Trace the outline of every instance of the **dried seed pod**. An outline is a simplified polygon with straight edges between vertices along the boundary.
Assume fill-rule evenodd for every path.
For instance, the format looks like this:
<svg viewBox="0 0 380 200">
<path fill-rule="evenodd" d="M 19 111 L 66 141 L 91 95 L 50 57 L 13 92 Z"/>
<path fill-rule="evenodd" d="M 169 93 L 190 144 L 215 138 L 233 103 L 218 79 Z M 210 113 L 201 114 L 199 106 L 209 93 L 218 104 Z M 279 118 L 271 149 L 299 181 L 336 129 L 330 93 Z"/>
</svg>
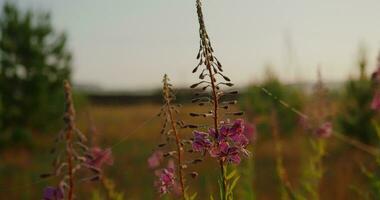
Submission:
<svg viewBox="0 0 380 200">
<path fill-rule="evenodd" d="M 197 113 L 196 113 L 189 113 L 190 116 L 195 117 L 197 117 L 201 115 Z"/>
<path fill-rule="evenodd" d="M 202 162 L 204 160 L 200 159 L 194 159 L 192 162 L 192 164 L 196 164 Z"/>
<path fill-rule="evenodd" d="M 193 178 L 197 178 L 199 174 L 196 172 L 194 171 L 190 173 L 190 176 Z"/>
<path fill-rule="evenodd" d="M 45 174 L 41 174 L 40 177 L 41 178 L 48 178 L 54 175 L 53 173 L 43 173 Z"/>
<path fill-rule="evenodd" d="M 165 143 L 161 143 L 163 144 L 159 144 L 158 147 L 163 147 L 167 144 Z"/>
</svg>

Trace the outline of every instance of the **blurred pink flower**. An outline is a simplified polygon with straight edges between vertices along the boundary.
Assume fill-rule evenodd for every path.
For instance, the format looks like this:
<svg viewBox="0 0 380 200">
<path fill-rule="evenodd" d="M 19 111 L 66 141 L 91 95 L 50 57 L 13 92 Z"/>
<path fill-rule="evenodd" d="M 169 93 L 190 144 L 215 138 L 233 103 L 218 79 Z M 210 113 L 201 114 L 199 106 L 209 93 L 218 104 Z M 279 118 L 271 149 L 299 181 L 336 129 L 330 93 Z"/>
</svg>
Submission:
<svg viewBox="0 0 380 200">
<path fill-rule="evenodd" d="M 249 141 L 254 142 L 256 141 L 257 137 L 257 132 L 255 124 L 251 123 L 247 123 L 247 121 L 244 125 L 244 129 L 243 134 Z"/>
<path fill-rule="evenodd" d="M 209 138 L 209 134 L 204 132 L 196 131 L 193 132 L 194 136 L 194 139 L 192 145 L 193 150 L 198 152 L 200 151 L 204 151 L 211 147 L 211 142 Z"/>
<path fill-rule="evenodd" d="M 156 175 L 158 176 L 158 180 L 156 181 L 155 185 L 158 189 L 158 193 L 159 191 L 160 195 L 163 195 L 175 189 L 175 169 L 174 162 L 170 160 L 168 164 L 168 167 L 161 170 L 156 171 Z"/>
<path fill-rule="evenodd" d="M 44 187 L 43 194 L 43 200 L 63 200 L 64 198 L 64 193 L 62 188 L 58 187 L 53 187 L 49 186 L 45 188 Z"/>
<path fill-rule="evenodd" d="M 332 123 L 330 122 L 325 122 L 321 124 L 315 131 L 315 135 L 320 138 L 327 138 L 331 136 L 332 132 Z"/>
<path fill-rule="evenodd" d="M 376 110 L 374 111 L 379 111 L 380 109 L 380 91 L 376 91 L 371 103 L 371 109 Z"/>
<path fill-rule="evenodd" d="M 154 152 L 153 153 L 148 159 L 148 164 L 149 168 L 154 169 L 152 168 L 157 168 L 161 163 L 163 159 L 163 152 L 158 150 Z"/>
<path fill-rule="evenodd" d="M 108 148 L 104 150 L 98 147 L 95 147 L 90 150 L 90 153 L 92 157 L 86 160 L 86 164 L 87 164 L 93 167 L 101 169 L 104 164 L 111 165 L 113 164 L 112 152 L 110 148 Z"/>
</svg>

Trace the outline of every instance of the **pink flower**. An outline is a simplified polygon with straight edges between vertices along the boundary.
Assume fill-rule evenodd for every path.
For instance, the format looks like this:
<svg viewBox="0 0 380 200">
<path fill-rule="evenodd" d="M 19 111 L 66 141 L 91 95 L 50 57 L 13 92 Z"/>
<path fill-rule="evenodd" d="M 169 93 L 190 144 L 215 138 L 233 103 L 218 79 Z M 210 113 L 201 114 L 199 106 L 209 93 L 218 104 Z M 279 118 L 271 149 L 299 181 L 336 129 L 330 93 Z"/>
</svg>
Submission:
<svg viewBox="0 0 380 200">
<path fill-rule="evenodd" d="M 245 127 L 245 123 L 242 119 L 239 119 L 235 120 L 235 121 L 231 127 L 230 130 L 231 131 L 233 135 L 240 134 L 242 134 L 244 131 Z"/>
<path fill-rule="evenodd" d="M 148 164 L 149 168 L 154 169 L 152 168 L 157 168 L 159 166 L 163 159 L 163 155 L 162 151 L 155 151 L 148 159 Z"/>
<path fill-rule="evenodd" d="M 198 152 L 200 151 L 204 151 L 208 149 L 211 145 L 211 142 L 209 138 L 209 134 L 204 132 L 196 131 L 193 132 L 194 136 L 194 140 L 192 144 L 192 146 L 193 150 Z"/>
<path fill-rule="evenodd" d="M 230 163 L 239 164 L 241 160 L 240 157 L 239 152 L 239 148 L 231 146 L 227 142 L 223 142 L 218 145 L 210 149 L 210 154 L 212 157 L 216 157 L 223 161 L 226 161 Z"/>
<path fill-rule="evenodd" d="M 53 187 L 49 186 L 45 188 L 44 187 L 43 194 L 43 200 L 63 200 L 64 198 L 64 193 L 62 188 L 58 187 Z"/>
<path fill-rule="evenodd" d="M 254 127 L 250 126 L 246 130 L 245 122 L 241 119 L 237 119 L 232 123 L 226 122 L 222 122 L 218 132 L 215 131 L 215 129 L 209 129 L 209 133 L 194 131 L 194 135 L 193 148 L 194 151 L 208 151 L 211 157 L 217 158 L 220 160 L 225 161 L 230 163 L 239 164 L 241 160 L 241 155 L 248 156 L 249 152 L 246 148 L 250 141 L 247 136 L 252 137 L 254 131 Z"/>
<path fill-rule="evenodd" d="M 321 124 L 315 131 L 315 135 L 320 138 L 327 138 L 331 136 L 332 132 L 332 123 L 330 122 L 325 122 Z"/>
<path fill-rule="evenodd" d="M 376 71 L 372 73 L 371 77 L 372 81 L 376 84 L 380 83 L 380 65 L 376 70 Z"/>
<path fill-rule="evenodd" d="M 90 150 L 91 158 L 90 158 L 86 160 L 86 164 L 87 164 L 93 167 L 101 169 L 104 164 L 111 165 L 113 164 L 112 152 L 110 148 L 103 150 L 102 149 L 98 147 L 95 147 Z"/>
<path fill-rule="evenodd" d="M 372 101 L 371 104 L 371 109 L 376 110 L 374 111 L 379 111 L 380 109 L 380 91 L 376 91 Z"/>
<path fill-rule="evenodd" d="M 158 179 L 155 184 L 158 189 L 158 192 L 162 195 L 163 195 L 173 190 L 175 186 L 175 170 L 174 162 L 169 160 L 168 167 L 161 170 L 157 171 L 156 175 L 158 176 Z"/>
<path fill-rule="evenodd" d="M 255 124 L 247 123 L 244 124 L 244 129 L 243 134 L 248 140 L 249 141 L 255 142 L 257 138 L 257 132 Z"/>
</svg>

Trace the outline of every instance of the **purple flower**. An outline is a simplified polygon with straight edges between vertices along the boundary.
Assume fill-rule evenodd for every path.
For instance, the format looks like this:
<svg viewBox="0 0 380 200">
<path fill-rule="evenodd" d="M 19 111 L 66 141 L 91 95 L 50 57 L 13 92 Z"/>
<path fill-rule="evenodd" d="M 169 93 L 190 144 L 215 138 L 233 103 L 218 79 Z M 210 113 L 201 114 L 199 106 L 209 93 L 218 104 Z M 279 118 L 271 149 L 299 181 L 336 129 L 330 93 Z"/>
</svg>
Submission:
<svg viewBox="0 0 380 200">
<path fill-rule="evenodd" d="M 210 128 L 208 133 L 194 131 L 194 135 L 193 148 L 194 151 L 208 151 L 211 157 L 217 158 L 222 161 L 237 164 L 239 164 L 241 160 L 241 155 L 248 156 L 249 152 L 246 148 L 249 143 L 250 139 L 247 139 L 253 137 L 255 130 L 253 126 L 246 126 L 246 123 L 241 119 L 236 119 L 233 123 L 225 122 L 221 122 L 220 128 L 218 129 L 218 133 L 214 128 Z"/>
<path fill-rule="evenodd" d="M 86 164 L 87 164 L 93 167 L 98 168 L 100 169 L 104 164 L 111 165 L 113 164 L 112 152 L 110 148 L 103 150 L 102 149 L 98 147 L 95 147 L 90 150 L 91 158 L 86 160 Z"/>
<path fill-rule="evenodd" d="M 148 164 L 149 168 L 154 169 L 152 168 L 157 168 L 159 166 L 163 159 L 163 155 L 162 151 L 158 151 L 160 150 L 153 152 L 153 153 L 148 159 Z"/>
<path fill-rule="evenodd" d="M 204 132 L 196 131 L 193 132 L 194 136 L 194 142 L 193 140 L 192 146 L 193 150 L 198 152 L 200 151 L 204 151 L 210 148 L 211 144 L 211 142 L 209 138 L 209 134 Z"/>
<path fill-rule="evenodd" d="M 255 124 L 247 123 L 244 124 L 244 129 L 243 134 L 248 140 L 249 141 L 255 142 L 257 138 L 257 132 Z"/>
<path fill-rule="evenodd" d="M 216 157 L 223 161 L 226 161 L 230 163 L 239 164 L 241 160 L 240 158 L 239 151 L 240 153 L 239 148 L 231 146 L 230 145 L 228 142 L 221 142 L 221 143 L 215 146 L 210 149 L 210 154 L 212 157 Z"/>
<path fill-rule="evenodd" d="M 249 141 L 247 137 L 243 134 L 238 134 L 231 136 L 231 138 L 235 145 L 239 147 L 244 148 L 249 144 Z"/>
<path fill-rule="evenodd" d="M 175 184 L 175 177 L 174 162 L 169 162 L 168 167 L 158 171 L 157 172 L 158 179 L 155 184 L 158 189 L 158 192 L 162 195 L 163 195 L 169 192 L 174 188 Z"/>
<path fill-rule="evenodd" d="M 245 124 L 243 120 L 242 119 L 239 119 L 235 120 L 235 121 L 231 127 L 230 130 L 233 136 L 234 135 L 241 134 L 243 133 L 245 128 Z"/>
<path fill-rule="evenodd" d="M 53 187 L 49 186 L 45 188 L 44 187 L 43 194 L 43 200 L 63 200 L 64 198 L 64 193 L 62 188 L 58 187 Z"/>
<path fill-rule="evenodd" d="M 374 111 L 379 111 L 380 109 L 380 91 L 376 91 L 372 101 L 371 104 L 371 109 L 376 110 Z"/>
<path fill-rule="evenodd" d="M 321 124 L 315 131 L 315 135 L 320 138 L 327 138 L 331 136 L 332 132 L 332 123 L 330 122 L 325 122 Z"/>
</svg>

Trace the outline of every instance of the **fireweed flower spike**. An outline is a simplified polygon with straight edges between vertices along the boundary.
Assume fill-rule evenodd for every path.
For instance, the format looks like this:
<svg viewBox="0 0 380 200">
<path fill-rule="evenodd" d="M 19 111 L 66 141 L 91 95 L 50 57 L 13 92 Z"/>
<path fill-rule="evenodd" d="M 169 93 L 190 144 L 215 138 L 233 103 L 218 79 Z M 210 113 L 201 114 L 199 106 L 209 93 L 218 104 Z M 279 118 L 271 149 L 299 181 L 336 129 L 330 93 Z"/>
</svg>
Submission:
<svg viewBox="0 0 380 200">
<path fill-rule="evenodd" d="M 94 149 L 90 151 L 86 144 L 87 138 L 76 128 L 75 121 L 75 111 L 72 96 L 71 87 L 68 81 L 64 81 L 65 105 L 65 111 L 63 119 L 64 123 L 64 128 L 59 133 L 55 141 L 55 145 L 50 153 L 55 154 L 55 158 L 52 164 L 53 168 L 52 172 L 46 173 L 41 175 L 41 178 L 56 177 L 60 180 L 57 187 L 45 187 L 43 194 L 43 199 L 56 199 L 60 200 L 65 198 L 69 200 L 73 200 L 74 198 L 75 175 L 83 169 L 87 169 L 89 172 L 92 171 L 93 175 L 85 180 L 98 180 L 100 175 L 101 170 L 100 168 L 103 163 L 109 163 L 110 151 L 109 149 L 104 152 L 99 149 Z"/>
<path fill-rule="evenodd" d="M 202 9 L 202 5 L 200 0 L 196 0 L 196 7 L 199 25 L 200 46 L 197 56 L 198 63 L 192 71 L 194 73 L 199 72 L 199 76 L 200 81 L 190 86 L 191 88 L 198 89 L 195 98 L 191 101 L 201 106 L 208 105 L 212 105 L 212 110 L 204 113 L 189 113 L 193 117 L 211 117 L 214 125 L 209 130 L 204 132 L 198 131 L 194 131 L 193 148 L 194 151 L 207 152 L 213 157 L 218 159 L 221 173 L 220 187 L 221 197 L 223 200 L 232 199 L 232 191 L 235 184 L 230 184 L 227 178 L 227 165 L 230 163 L 239 164 L 241 159 L 241 154 L 248 154 L 245 148 L 248 143 L 248 139 L 244 136 L 243 132 L 244 128 L 239 120 L 232 123 L 228 122 L 224 123 L 219 120 L 229 117 L 242 115 L 244 113 L 239 111 L 229 112 L 228 109 L 238 102 L 233 97 L 238 93 L 235 91 L 223 91 L 221 87 L 233 87 L 230 78 L 223 74 L 222 64 L 214 55 L 214 51 L 205 26 Z M 232 177 L 231 182 L 236 182 L 239 177 Z M 208 93 L 208 89 L 212 91 Z"/>
<path fill-rule="evenodd" d="M 176 119 L 176 114 L 179 113 L 178 107 L 181 105 L 174 105 L 175 96 L 170 84 L 168 76 L 164 74 L 163 83 L 163 105 L 159 114 L 163 120 L 163 127 L 161 131 L 161 134 L 164 139 L 164 142 L 158 145 L 159 150 L 156 150 L 148 159 L 148 166 L 152 169 L 159 167 L 165 158 L 176 159 L 176 164 L 169 160 L 169 166 L 157 171 L 158 180 L 155 184 L 158 190 L 161 195 L 171 192 L 180 196 L 184 199 L 195 199 L 195 194 L 190 197 L 187 193 L 187 189 L 185 186 L 185 171 L 188 167 L 184 160 L 184 148 L 190 145 L 189 140 L 183 140 L 180 136 L 179 129 L 183 127 L 188 127 L 192 125 L 185 126 L 183 122 Z"/>
</svg>

